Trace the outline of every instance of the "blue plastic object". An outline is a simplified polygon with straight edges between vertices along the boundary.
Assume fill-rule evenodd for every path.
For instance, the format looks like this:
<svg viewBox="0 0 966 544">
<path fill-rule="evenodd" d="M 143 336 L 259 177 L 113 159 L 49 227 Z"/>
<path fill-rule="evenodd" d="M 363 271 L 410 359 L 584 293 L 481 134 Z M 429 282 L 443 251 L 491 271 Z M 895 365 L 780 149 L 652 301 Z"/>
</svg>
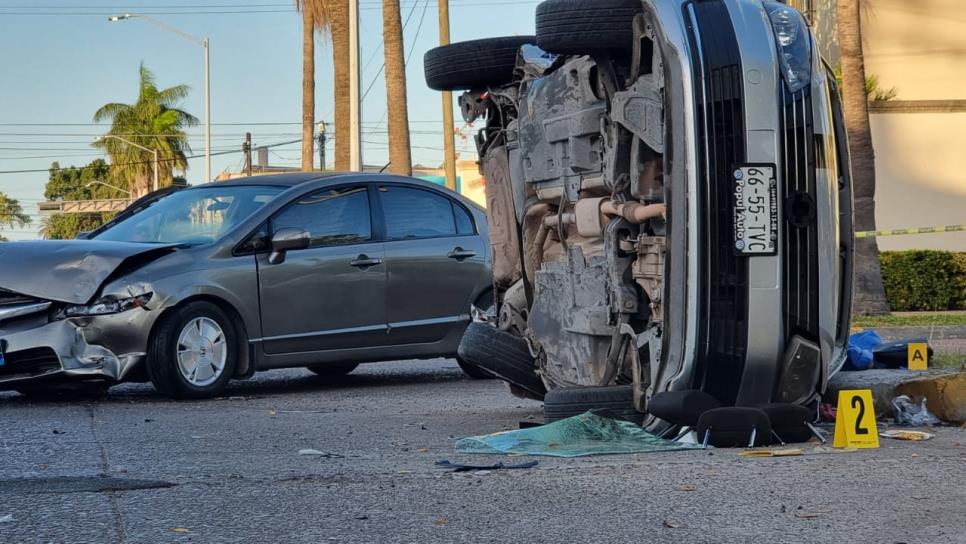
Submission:
<svg viewBox="0 0 966 544">
<path fill-rule="evenodd" d="M 848 371 L 865 370 L 872 368 L 874 359 L 874 349 L 882 343 L 882 338 L 874 331 L 870 330 L 852 334 L 849 338 L 848 349 L 848 357 L 844 369 Z"/>
</svg>

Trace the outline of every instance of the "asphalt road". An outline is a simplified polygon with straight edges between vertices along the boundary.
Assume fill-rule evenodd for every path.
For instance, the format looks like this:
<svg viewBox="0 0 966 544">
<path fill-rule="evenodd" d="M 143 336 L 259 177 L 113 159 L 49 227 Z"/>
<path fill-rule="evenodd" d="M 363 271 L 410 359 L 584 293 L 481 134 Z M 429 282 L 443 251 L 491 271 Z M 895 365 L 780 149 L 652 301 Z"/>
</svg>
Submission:
<svg viewBox="0 0 966 544">
<path fill-rule="evenodd" d="M 744 542 L 966 543 L 966 430 L 945 428 L 925 444 L 883 440 L 881 450 L 767 459 L 739 458 L 733 449 L 571 459 L 539 458 L 539 466 L 526 470 L 457 474 L 434 468 L 434 461 L 496 462 L 498 457 L 454 455 L 453 438 L 515 428 L 521 419 L 541 417 L 539 403 L 512 398 L 501 382 L 467 380 L 451 360 L 368 365 L 333 383 L 301 370 L 269 372 L 231 387 L 227 398 L 200 402 L 173 402 L 156 396 L 147 385 L 127 385 L 113 389 L 108 399 L 94 402 L 32 402 L 13 393 L 0 393 L 0 543 L 154 543 L 499 542 L 503 543 Z M 297 454 L 306 447 L 327 453 L 321 457 Z"/>
</svg>

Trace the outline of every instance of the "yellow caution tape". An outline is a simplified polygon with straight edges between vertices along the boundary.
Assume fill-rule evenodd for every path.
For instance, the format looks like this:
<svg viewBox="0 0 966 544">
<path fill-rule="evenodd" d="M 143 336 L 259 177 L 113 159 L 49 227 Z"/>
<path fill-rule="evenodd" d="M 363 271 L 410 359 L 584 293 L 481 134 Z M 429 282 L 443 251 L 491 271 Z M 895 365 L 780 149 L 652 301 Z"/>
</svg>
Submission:
<svg viewBox="0 0 966 544">
<path fill-rule="evenodd" d="M 856 238 L 884 237 L 889 236 L 911 235 L 935 233 L 966 231 L 966 225 L 952 225 L 946 226 L 905 229 L 900 229 L 877 231 L 864 231 L 855 233 Z"/>
</svg>

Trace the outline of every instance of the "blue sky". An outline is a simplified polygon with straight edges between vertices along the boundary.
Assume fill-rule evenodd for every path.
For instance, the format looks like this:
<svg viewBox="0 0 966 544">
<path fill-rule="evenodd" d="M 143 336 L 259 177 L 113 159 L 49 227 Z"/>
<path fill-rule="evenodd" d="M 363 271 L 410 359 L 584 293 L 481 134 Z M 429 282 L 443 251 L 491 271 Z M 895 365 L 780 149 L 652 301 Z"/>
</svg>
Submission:
<svg viewBox="0 0 966 544">
<path fill-rule="evenodd" d="M 0 171 L 46 169 L 55 159 L 62 165 L 82 165 L 102 155 L 88 144 L 108 127 L 91 125 L 94 111 L 106 102 L 132 102 L 136 99 L 139 62 L 144 62 L 156 75 L 159 86 L 189 84 L 193 91 L 182 107 L 203 120 L 203 48 L 139 19 L 109 23 L 106 16 L 127 12 L 145 12 L 191 34 L 211 38 L 212 151 L 240 150 L 245 131 L 252 132 L 255 146 L 300 138 L 301 68 L 301 21 L 290 0 L 128 0 L 0 0 Z M 437 2 L 429 0 L 401 0 L 407 55 L 412 55 L 407 68 L 409 103 L 414 163 L 437 166 L 442 160 L 440 95 L 425 86 L 422 71 L 422 55 L 438 42 Z M 386 158 L 385 91 L 382 76 L 376 77 L 382 64 L 382 22 L 379 0 L 360 0 L 362 90 L 373 84 L 363 104 L 363 152 L 366 163 L 384 163 Z M 532 34 L 535 1 L 488 0 L 451 0 L 451 33 L 453 41 L 503 35 Z M 26 212 L 36 218 L 38 202 L 42 201 L 47 172 L 0 173 L 0 191 L 20 200 Z M 327 40 L 317 40 L 317 119 L 333 120 L 331 51 Z M 270 164 L 298 165 L 299 143 L 272 149 Z M 237 170 L 243 161 L 241 152 L 211 158 L 213 175 L 226 169 Z M 190 159 L 189 182 L 201 183 L 204 176 L 204 158 Z M 204 153 L 203 125 L 189 130 L 193 152 Z M 11 239 L 36 238 L 36 227 L 2 232 Z M 463 156 L 473 156 L 471 139 L 456 141 Z"/>
</svg>

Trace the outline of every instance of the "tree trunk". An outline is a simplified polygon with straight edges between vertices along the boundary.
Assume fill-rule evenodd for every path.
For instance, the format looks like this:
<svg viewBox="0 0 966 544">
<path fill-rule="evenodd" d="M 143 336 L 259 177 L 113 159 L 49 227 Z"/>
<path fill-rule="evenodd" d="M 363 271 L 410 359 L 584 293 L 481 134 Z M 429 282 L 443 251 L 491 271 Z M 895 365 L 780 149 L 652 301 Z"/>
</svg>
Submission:
<svg viewBox="0 0 966 544">
<path fill-rule="evenodd" d="M 860 0 L 837 0 L 837 25 L 841 53 L 843 108 L 851 155 L 855 205 L 855 224 L 857 231 L 875 230 L 875 158 L 870 126 L 861 30 Z M 862 238 L 855 241 L 855 277 L 853 299 L 853 310 L 854 314 L 875 315 L 889 313 L 882 280 L 878 246 L 875 238 Z"/>
<path fill-rule="evenodd" d="M 313 13 L 308 2 L 302 6 L 303 26 L 303 67 L 302 96 L 302 140 L 301 169 L 310 173 L 313 169 L 313 162 L 315 110 L 315 90 L 314 35 L 315 29 Z"/>
<path fill-rule="evenodd" d="M 329 8 L 332 43 L 334 78 L 334 104 L 335 158 L 334 167 L 336 171 L 348 171 L 350 164 L 350 153 L 348 136 L 349 132 L 349 77 L 348 4 L 347 0 L 333 0 Z"/>
<path fill-rule="evenodd" d="M 389 171 L 397 174 L 409 176 L 412 172 L 411 163 L 410 138 L 408 122 L 406 80 L 402 26 L 399 0 L 383 0 L 383 26 L 385 61 L 385 75 L 387 98 L 389 159 Z"/>
</svg>

